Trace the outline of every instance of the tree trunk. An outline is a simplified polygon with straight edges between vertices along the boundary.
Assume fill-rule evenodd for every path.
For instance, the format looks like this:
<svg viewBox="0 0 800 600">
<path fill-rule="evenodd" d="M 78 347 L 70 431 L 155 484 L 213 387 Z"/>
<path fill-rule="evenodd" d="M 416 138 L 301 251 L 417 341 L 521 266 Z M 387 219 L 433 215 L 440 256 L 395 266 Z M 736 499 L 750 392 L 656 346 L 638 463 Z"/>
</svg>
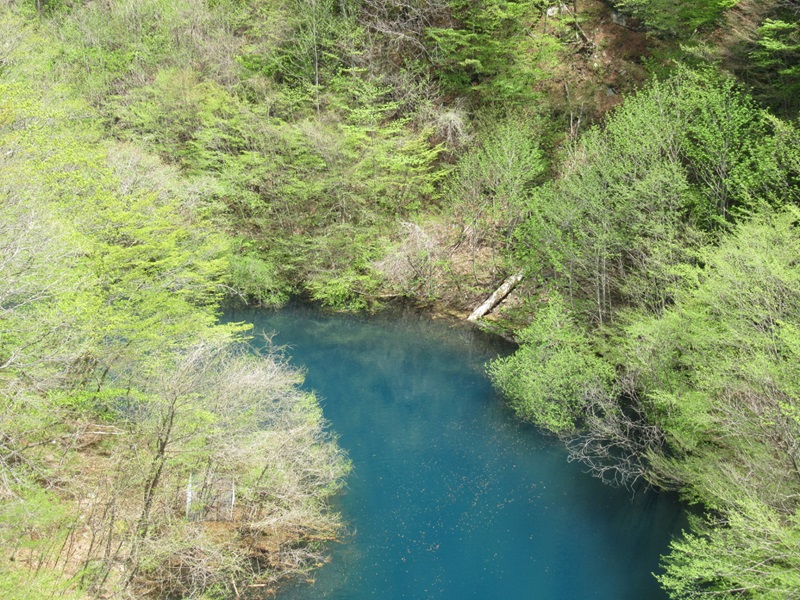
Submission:
<svg viewBox="0 0 800 600">
<path fill-rule="evenodd" d="M 468 321 L 474 322 L 487 314 L 506 298 L 509 294 L 523 278 L 522 272 L 519 272 L 506 279 L 503 283 L 483 304 L 474 310 L 468 318 Z"/>
</svg>

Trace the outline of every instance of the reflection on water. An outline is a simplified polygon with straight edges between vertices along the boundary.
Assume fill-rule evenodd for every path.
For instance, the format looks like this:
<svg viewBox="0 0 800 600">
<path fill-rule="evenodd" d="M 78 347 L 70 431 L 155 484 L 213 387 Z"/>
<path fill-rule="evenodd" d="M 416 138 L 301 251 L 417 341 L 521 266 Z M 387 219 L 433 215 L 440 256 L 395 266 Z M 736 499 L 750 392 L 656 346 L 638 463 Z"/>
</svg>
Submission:
<svg viewBox="0 0 800 600">
<path fill-rule="evenodd" d="M 505 343 L 474 330 L 409 314 L 370 317 L 328 315 L 300 305 L 279 311 L 234 310 L 227 315 L 229 319 L 254 322 L 256 332 L 276 332 L 273 343 L 286 346 L 292 363 L 307 369 L 306 386 L 319 394 L 327 417 L 355 466 L 338 504 L 351 533 L 331 547 L 332 562 L 315 573 L 316 584 L 288 586 L 278 600 L 360 599 L 401 599 L 484 600 L 528 598 L 542 600 L 650 600 L 666 598 L 652 576 L 671 536 L 683 525 L 681 508 L 671 496 L 612 490 L 567 461 L 563 446 L 515 420 L 493 391 L 482 369 L 488 359 L 511 350 Z"/>
</svg>

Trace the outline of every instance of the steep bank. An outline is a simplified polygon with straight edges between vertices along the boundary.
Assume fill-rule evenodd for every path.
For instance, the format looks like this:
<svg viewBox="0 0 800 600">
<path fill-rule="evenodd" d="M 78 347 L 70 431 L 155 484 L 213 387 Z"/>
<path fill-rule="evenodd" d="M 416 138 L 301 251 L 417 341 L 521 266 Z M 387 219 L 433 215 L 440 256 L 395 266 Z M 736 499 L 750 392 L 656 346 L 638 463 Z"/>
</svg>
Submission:
<svg viewBox="0 0 800 600">
<path fill-rule="evenodd" d="M 233 594 L 255 582 L 273 583 L 321 562 L 320 543 L 337 535 L 340 521 L 326 503 L 340 486 L 349 465 L 325 426 L 316 398 L 298 388 L 303 377 L 275 353 L 255 356 L 242 348 L 248 327 L 216 321 L 232 259 L 231 240 L 218 232 L 196 203 L 198 193 L 175 171 L 137 147 L 108 139 L 95 112 L 70 86 L 50 81 L 49 74 L 57 49 L 18 16 L 5 10 L 0 17 L 4 43 L 0 76 L 0 340 L 0 538 L 5 551 L 0 559 L 0 593 L 4 598 L 198 596 Z"/>
<path fill-rule="evenodd" d="M 396 297 L 470 312 L 511 273 L 524 272 L 526 277 L 504 306 L 498 326 L 523 338 L 521 353 L 494 373 L 522 416 L 564 434 L 575 456 L 605 478 L 679 487 L 709 512 L 675 548 L 666 584 L 678 598 L 747 587 L 756 598 L 794 589 L 795 488 L 790 476 L 797 447 L 794 335 L 793 211 L 798 199 L 797 66 L 797 2 L 780 0 L 759 7 L 728 1 L 619 0 L 617 13 L 594 1 L 551 7 L 533 1 L 435 2 L 288 0 L 282 2 L 129 0 L 113 2 L 5 2 L 0 56 L 3 96 L 5 247 L 8 255 L 0 363 L 8 378 L 9 482 L 41 450 L 43 465 L 62 464 L 45 452 L 47 435 L 83 411 L 144 426 L 166 395 L 156 373 L 175 375 L 196 344 L 214 341 L 214 357 L 237 332 L 214 327 L 216 305 L 228 292 L 268 305 L 302 293 L 336 309 L 364 310 Z M 140 518 L 153 512 L 167 458 L 152 420 L 148 465 L 140 474 Z M 175 490 L 193 490 L 197 469 L 176 461 Z M 32 490 L 55 485 L 44 467 L 32 468 Z M 764 473 L 774 496 L 752 487 L 749 472 Z M 704 562 L 705 550 L 734 546 L 728 559 Z M 759 538 L 782 550 L 778 562 L 758 550 Z M 763 563 L 770 574 L 753 584 L 744 576 Z M 85 429 L 101 439 L 117 439 L 115 429 Z M 133 538 L 155 533 L 143 520 Z M 728 441 L 737 438 L 755 440 L 751 450 Z M 178 491 L 172 494 L 172 515 L 181 512 Z"/>
</svg>

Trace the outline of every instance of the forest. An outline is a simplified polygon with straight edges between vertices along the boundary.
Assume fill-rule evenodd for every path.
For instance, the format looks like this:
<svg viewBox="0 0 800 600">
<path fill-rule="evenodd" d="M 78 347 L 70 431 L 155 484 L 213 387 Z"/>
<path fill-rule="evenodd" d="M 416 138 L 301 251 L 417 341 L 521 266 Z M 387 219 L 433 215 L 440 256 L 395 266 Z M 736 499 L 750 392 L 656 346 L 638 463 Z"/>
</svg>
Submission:
<svg viewBox="0 0 800 600">
<path fill-rule="evenodd" d="M 318 402 L 279 348 L 262 355 L 249 350 L 247 326 L 218 319 L 226 301 L 276 306 L 298 297 L 341 311 L 373 311 L 400 303 L 463 319 L 512 274 L 521 282 L 480 325 L 519 342 L 516 353 L 488 364 L 487 372 L 519 417 L 563 440 L 569 456 L 610 485 L 675 490 L 693 507 L 690 529 L 672 543 L 658 580 L 670 597 L 800 598 L 800 2 L 796 0 L 576 0 L 564 4 L 534 0 L 0 0 L 0 544 L 0 593 L 4 598 L 229 597 L 251 584 L 270 586 L 317 566 L 342 525 L 329 504 L 351 467 L 326 425 Z"/>
</svg>

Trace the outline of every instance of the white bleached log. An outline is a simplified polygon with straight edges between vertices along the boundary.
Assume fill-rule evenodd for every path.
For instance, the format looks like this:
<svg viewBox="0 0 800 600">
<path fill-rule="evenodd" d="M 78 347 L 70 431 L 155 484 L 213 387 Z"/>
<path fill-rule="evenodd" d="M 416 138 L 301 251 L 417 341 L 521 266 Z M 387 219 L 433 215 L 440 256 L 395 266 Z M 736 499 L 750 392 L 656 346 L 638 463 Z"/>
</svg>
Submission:
<svg viewBox="0 0 800 600">
<path fill-rule="evenodd" d="M 523 278 L 522 272 L 519 272 L 506 279 L 503 283 L 484 303 L 474 310 L 468 318 L 468 321 L 474 322 L 487 314 L 506 298 L 509 294 Z"/>
</svg>

